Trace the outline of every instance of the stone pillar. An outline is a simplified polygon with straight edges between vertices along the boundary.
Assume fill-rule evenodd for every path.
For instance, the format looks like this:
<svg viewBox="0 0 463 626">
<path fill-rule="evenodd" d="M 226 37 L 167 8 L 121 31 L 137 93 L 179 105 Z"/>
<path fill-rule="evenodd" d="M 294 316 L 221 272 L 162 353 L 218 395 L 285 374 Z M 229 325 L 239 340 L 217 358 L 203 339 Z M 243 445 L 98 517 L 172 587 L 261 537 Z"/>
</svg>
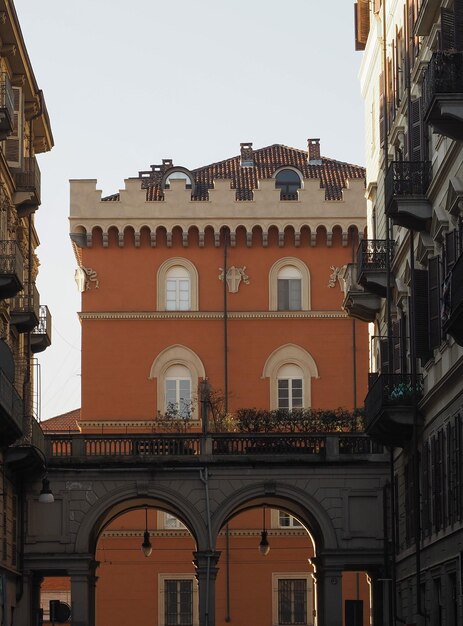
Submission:
<svg viewBox="0 0 463 626">
<path fill-rule="evenodd" d="M 317 609 L 317 624 L 320 626 L 342 626 L 343 622 L 342 583 L 342 570 L 335 568 L 322 566 L 317 559 L 315 579 L 316 577 Z"/>
<path fill-rule="evenodd" d="M 220 556 L 220 552 L 212 551 L 199 551 L 194 553 L 194 564 L 196 568 L 196 577 L 198 581 L 199 601 L 199 622 L 200 626 L 215 626 L 215 582 L 218 571 L 217 564 Z"/>
<path fill-rule="evenodd" d="M 34 572 L 23 572 L 22 582 L 22 590 L 21 597 L 14 610 L 14 624 L 34 625 L 38 623 L 38 618 L 40 606 L 40 589 L 42 580 L 42 576 Z M 6 617 L 6 624 L 9 624 L 9 614 Z"/>
<path fill-rule="evenodd" d="M 72 626 L 95 626 L 95 591 L 97 578 L 95 575 L 95 570 L 98 565 L 95 561 L 84 565 L 80 568 L 74 568 L 69 570 L 71 582 L 71 622 Z"/>
</svg>

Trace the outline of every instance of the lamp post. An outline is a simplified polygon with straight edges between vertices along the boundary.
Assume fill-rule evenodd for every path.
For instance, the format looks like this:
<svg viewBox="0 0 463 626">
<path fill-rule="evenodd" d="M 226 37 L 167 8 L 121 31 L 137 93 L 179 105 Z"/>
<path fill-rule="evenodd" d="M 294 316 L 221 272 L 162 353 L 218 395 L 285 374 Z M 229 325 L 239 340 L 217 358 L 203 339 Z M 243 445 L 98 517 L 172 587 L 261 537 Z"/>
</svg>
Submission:
<svg viewBox="0 0 463 626">
<path fill-rule="evenodd" d="M 152 545 L 150 541 L 150 535 L 148 529 L 148 518 L 147 507 L 145 507 L 145 525 L 144 538 L 143 542 L 141 546 L 142 553 L 143 553 L 145 557 L 149 557 L 151 555 L 152 551 Z"/>
<path fill-rule="evenodd" d="M 258 547 L 259 553 L 262 556 L 267 556 L 270 550 L 270 546 L 267 538 L 268 534 L 266 530 L 265 517 L 265 504 L 263 507 L 263 528 L 261 532 L 261 540 Z"/>
</svg>

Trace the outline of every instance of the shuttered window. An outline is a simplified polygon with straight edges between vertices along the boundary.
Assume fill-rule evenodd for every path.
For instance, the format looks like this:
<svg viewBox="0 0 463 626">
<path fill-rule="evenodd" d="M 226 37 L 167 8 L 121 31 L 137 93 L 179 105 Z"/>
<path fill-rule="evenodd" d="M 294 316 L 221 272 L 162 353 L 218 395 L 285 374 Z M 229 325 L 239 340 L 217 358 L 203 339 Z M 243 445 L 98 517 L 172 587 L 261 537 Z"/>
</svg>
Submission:
<svg viewBox="0 0 463 626">
<path fill-rule="evenodd" d="M 302 279 L 301 274 L 297 268 L 293 266 L 285 266 L 278 272 L 277 287 L 278 311 L 296 310 L 302 310 Z"/>
<path fill-rule="evenodd" d="M 429 338 L 429 315 L 428 304 L 429 300 L 428 295 L 428 272 L 425 270 L 414 270 L 414 322 L 415 336 L 416 356 L 421 359 L 423 365 L 431 356 L 431 352 Z"/>
<path fill-rule="evenodd" d="M 422 454 L 422 518 L 421 523 L 423 536 L 427 536 L 430 534 L 431 524 L 431 517 L 430 504 L 431 500 L 430 479 L 430 475 L 429 471 L 430 467 L 430 455 L 429 444 L 426 440 L 423 445 Z"/>
<path fill-rule="evenodd" d="M 14 119 L 13 130 L 9 137 L 5 140 L 5 157 L 10 167 L 15 168 L 22 169 L 24 132 L 24 111 L 23 96 L 21 88 L 12 86 L 14 106 Z"/>
<path fill-rule="evenodd" d="M 370 28 L 370 11 L 369 0 L 358 0 L 358 2 L 354 4 L 355 30 L 355 50 L 364 50 L 367 41 Z"/>
<path fill-rule="evenodd" d="M 439 346 L 441 342 L 441 303 L 440 262 L 440 258 L 436 256 L 429 259 L 428 268 L 428 282 L 429 304 L 429 346 L 431 350 Z"/>
<path fill-rule="evenodd" d="M 455 42 L 455 16 L 453 10 L 445 8 L 441 8 L 441 24 L 440 43 L 440 47 L 442 51 L 446 51 L 454 48 Z"/>
<path fill-rule="evenodd" d="M 423 137 L 422 128 L 421 103 L 421 97 L 411 101 L 411 116 L 412 120 L 411 135 L 411 161 L 423 161 Z"/>
<path fill-rule="evenodd" d="M 384 89 L 384 75 L 382 71 L 379 77 L 379 128 L 380 146 L 383 148 L 385 139 L 385 130 L 384 126 L 385 122 L 385 112 Z"/>
</svg>

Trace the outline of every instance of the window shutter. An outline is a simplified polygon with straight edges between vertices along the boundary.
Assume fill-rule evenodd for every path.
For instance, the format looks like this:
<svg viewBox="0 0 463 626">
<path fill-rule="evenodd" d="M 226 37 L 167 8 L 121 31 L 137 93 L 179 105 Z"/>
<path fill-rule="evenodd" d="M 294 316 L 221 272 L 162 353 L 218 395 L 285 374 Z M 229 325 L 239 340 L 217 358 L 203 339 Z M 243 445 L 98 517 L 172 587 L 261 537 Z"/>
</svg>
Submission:
<svg viewBox="0 0 463 626">
<path fill-rule="evenodd" d="M 414 308 L 415 318 L 414 322 L 415 334 L 416 355 L 424 364 L 430 357 L 429 331 L 428 290 L 428 272 L 425 270 L 414 270 Z"/>
<path fill-rule="evenodd" d="M 355 5 L 355 17 L 356 39 L 355 46 L 356 50 L 363 50 L 367 41 L 370 28 L 370 11 L 369 0 L 359 0 Z"/>
<path fill-rule="evenodd" d="M 301 279 L 289 279 L 288 284 L 289 282 L 289 310 L 301 310 Z"/>
<path fill-rule="evenodd" d="M 277 295 L 278 301 L 278 311 L 284 310 L 288 310 L 289 306 L 289 281 L 285 279 L 277 279 L 277 287 L 278 291 Z"/>
<path fill-rule="evenodd" d="M 380 338 L 380 359 L 381 373 L 389 373 L 389 360 L 388 339 L 386 338 Z"/>
<path fill-rule="evenodd" d="M 449 233 L 446 233 L 445 238 L 445 253 L 444 260 L 445 258 L 444 276 L 446 277 L 453 267 L 456 261 L 457 255 L 458 235 L 458 231 L 459 230 L 455 229 Z"/>
<path fill-rule="evenodd" d="M 384 128 L 385 110 L 384 93 L 383 72 L 380 73 L 379 80 L 379 126 L 380 146 L 383 147 L 384 145 L 385 137 Z"/>
<path fill-rule="evenodd" d="M 393 373 L 402 373 L 401 370 L 401 320 L 397 319 L 392 322 L 392 329 L 393 351 Z"/>
<path fill-rule="evenodd" d="M 429 312 L 429 346 L 431 350 L 434 348 L 439 346 L 441 342 L 441 299 L 440 270 L 440 260 L 438 256 L 429 258 L 428 273 Z"/>
<path fill-rule="evenodd" d="M 411 125 L 412 125 L 411 132 L 411 161 L 422 161 L 422 131 L 421 108 L 421 99 L 419 98 L 411 101 L 411 118 L 412 116 Z"/>
<path fill-rule="evenodd" d="M 455 39 L 455 47 L 457 51 L 463 51 L 463 0 L 454 0 Z"/>
<path fill-rule="evenodd" d="M 14 123 L 12 132 L 5 142 L 5 156 L 9 166 L 13 168 L 22 169 L 23 135 L 24 124 L 23 113 L 23 97 L 21 88 L 12 86 L 14 106 Z"/>
<path fill-rule="evenodd" d="M 454 48 L 455 42 L 455 14 L 453 10 L 445 8 L 441 8 L 441 37 L 440 42 L 441 50 L 444 51 Z"/>
<path fill-rule="evenodd" d="M 381 0 L 374 0 L 374 13 L 378 13 L 380 11 L 381 5 Z"/>
</svg>

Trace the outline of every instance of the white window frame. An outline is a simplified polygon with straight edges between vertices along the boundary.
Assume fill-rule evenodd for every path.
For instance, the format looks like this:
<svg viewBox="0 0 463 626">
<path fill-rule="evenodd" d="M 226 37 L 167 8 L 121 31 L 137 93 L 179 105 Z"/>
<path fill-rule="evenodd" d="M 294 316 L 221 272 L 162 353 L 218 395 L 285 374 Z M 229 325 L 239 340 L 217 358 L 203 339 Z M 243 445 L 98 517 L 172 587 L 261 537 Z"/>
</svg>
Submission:
<svg viewBox="0 0 463 626">
<path fill-rule="evenodd" d="M 172 409 L 176 409 L 180 418 L 192 417 L 192 413 L 194 409 L 192 401 L 192 378 L 190 370 L 183 364 L 176 364 L 170 366 L 165 373 L 164 379 L 165 391 L 165 402 L 164 413 Z M 182 382 L 188 382 L 188 398 L 183 398 L 181 395 Z M 170 397 L 171 392 L 168 388 L 168 383 L 174 383 L 174 398 Z M 188 373 L 188 376 L 180 375 Z"/>
<path fill-rule="evenodd" d="M 285 364 L 278 370 L 277 379 L 277 391 L 278 397 L 277 401 L 278 405 L 277 408 L 285 409 L 289 411 L 298 408 L 304 408 L 304 377 L 302 369 L 298 365 L 292 364 Z M 282 397 L 280 385 L 281 381 L 285 381 L 288 383 L 287 387 L 288 399 L 287 397 L 288 405 L 287 407 L 281 406 L 282 401 Z M 295 385 L 293 385 L 296 381 L 300 382 L 300 399 L 300 403 L 294 405 Z"/>
<path fill-rule="evenodd" d="M 197 581 L 194 574 L 186 573 L 160 573 L 158 576 L 158 622 L 159 626 L 166 626 L 165 617 L 165 581 L 170 580 L 185 580 L 192 581 L 192 589 L 193 595 L 192 599 L 193 619 L 193 626 L 199 626 L 198 588 Z"/>
<path fill-rule="evenodd" d="M 199 293 L 198 288 L 199 279 L 197 270 L 193 263 L 187 259 L 182 257 L 171 257 L 162 263 L 158 268 L 156 282 L 156 307 L 158 311 L 167 311 L 167 281 L 169 271 L 176 267 L 181 268 L 187 272 L 190 280 L 189 291 L 189 298 L 190 304 L 188 310 L 195 311 L 199 310 Z"/>
<path fill-rule="evenodd" d="M 184 266 L 179 265 L 170 268 L 166 273 L 166 284 L 165 288 L 166 294 L 166 301 L 165 305 L 167 311 L 186 311 L 191 310 L 191 278 L 189 273 Z"/>
<path fill-rule="evenodd" d="M 187 528 L 175 515 L 168 512 L 158 511 L 158 527 L 164 530 L 187 530 Z"/>
<path fill-rule="evenodd" d="M 301 302 L 300 311 L 307 311 L 311 309 L 310 288 L 310 274 L 307 265 L 300 259 L 293 257 L 285 257 L 276 261 L 269 270 L 269 311 L 278 311 L 278 279 L 279 275 L 296 270 L 299 274 L 301 282 Z"/>
<path fill-rule="evenodd" d="M 303 526 L 299 520 L 292 515 L 284 511 L 278 510 L 277 513 L 277 522 L 278 528 L 283 528 L 288 529 L 292 528 L 303 529 Z M 288 524 L 282 523 L 282 518 L 286 518 L 288 521 Z"/>
<path fill-rule="evenodd" d="M 306 572 L 278 572 L 272 574 L 272 626 L 281 626 L 279 619 L 279 595 L 278 580 L 289 580 L 302 579 L 306 581 L 306 589 L 307 593 L 306 602 L 307 609 L 306 614 L 306 626 L 313 626 L 314 620 L 313 582 L 313 578 L 311 574 Z"/>
</svg>

